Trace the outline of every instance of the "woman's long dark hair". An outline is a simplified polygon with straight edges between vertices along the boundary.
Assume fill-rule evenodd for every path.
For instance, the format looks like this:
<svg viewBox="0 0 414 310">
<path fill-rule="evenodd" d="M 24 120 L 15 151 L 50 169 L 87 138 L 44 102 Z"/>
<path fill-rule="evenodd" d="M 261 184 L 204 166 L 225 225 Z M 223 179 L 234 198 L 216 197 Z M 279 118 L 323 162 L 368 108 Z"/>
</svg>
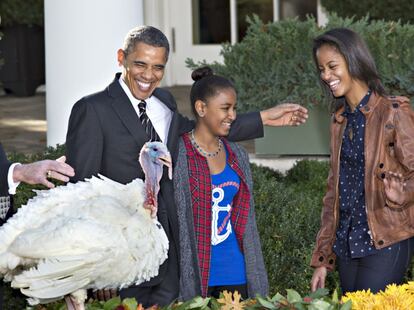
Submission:
<svg viewBox="0 0 414 310">
<path fill-rule="evenodd" d="M 324 45 L 329 45 L 336 49 L 344 58 L 347 64 L 349 73 L 352 78 L 366 83 L 369 89 L 381 96 L 386 95 L 386 92 L 382 84 L 373 58 L 367 46 L 361 37 L 355 32 L 346 28 L 336 28 L 328 31 L 314 39 L 313 44 L 313 57 L 317 68 L 319 68 L 316 55 L 319 48 Z M 335 109 L 337 109 L 345 104 L 345 99 L 343 97 L 339 98 L 334 97 L 328 85 L 324 82 L 323 82 L 319 74 L 320 81 L 325 93 L 335 105 Z"/>
</svg>

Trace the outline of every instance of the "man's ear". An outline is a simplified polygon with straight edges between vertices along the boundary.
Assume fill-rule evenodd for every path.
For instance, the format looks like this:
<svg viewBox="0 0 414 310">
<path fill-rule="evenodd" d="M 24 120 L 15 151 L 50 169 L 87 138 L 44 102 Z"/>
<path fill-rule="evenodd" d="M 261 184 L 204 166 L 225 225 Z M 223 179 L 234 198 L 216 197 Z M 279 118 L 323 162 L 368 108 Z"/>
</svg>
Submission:
<svg viewBox="0 0 414 310">
<path fill-rule="evenodd" d="M 118 65 L 120 66 L 124 66 L 125 61 L 126 61 L 125 57 L 125 53 L 124 53 L 123 49 L 118 49 L 117 54 Z"/>
</svg>

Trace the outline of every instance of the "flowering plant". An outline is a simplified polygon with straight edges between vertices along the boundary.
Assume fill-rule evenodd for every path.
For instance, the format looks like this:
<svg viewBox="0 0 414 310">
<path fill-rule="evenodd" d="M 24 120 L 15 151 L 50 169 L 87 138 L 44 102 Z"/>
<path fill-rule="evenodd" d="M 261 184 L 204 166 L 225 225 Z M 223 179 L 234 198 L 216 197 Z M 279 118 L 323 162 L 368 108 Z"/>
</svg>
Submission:
<svg viewBox="0 0 414 310">
<path fill-rule="evenodd" d="M 278 293 L 272 297 L 262 297 L 258 296 L 255 298 L 245 300 L 241 300 L 241 295 L 237 292 L 233 293 L 225 291 L 220 294 L 220 298 L 216 299 L 212 297 L 204 298 L 198 296 L 188 301 L 175 303 L 164 307 L 154 305 L 146 310 L 184 310 L 190 309 L 209 310 L 241 310 L 266 309 L 275 310 L 279 309 L 320 310 L 351 310 L 351 301 L 340 302 L 336 292 L 329 298 L 327 289 L 320 289 L 302 298 L 299 293 L 294 290 L 288 289 L 285 297 Z M 85 310 L 144 310 L 141 304 L 138 304 L 136 300 L 130 298 L 122 300 L 118 297 L 105 302 L 89 301 L 85 306 Z M 38 306 L 33 310 L 61 310 L 65 309 L 65 305 L 61 302 L 45 306 Z"/>
<path fill-rule="evenodd" d="M 341 300 L 343 302 L 352 301 L 352 309 L 359 310 L 374 310 L 378 309 L 385 310 L 414 309 L 414 281 L 410 281 L 406 284 L 400 285 L 391 284 L 387 286 L 385 291 L 381 291 L 375 294 L 368 290 L 359 291 L 351 293 L 347 293 Z"/>
<path fill-rule="evenodd" d="M 414 281 L 411 281 L 406 284 L 400 285 L 391 284 L 387 286 L 386 290 L 375 294 L 368 290 L 346 293 L 339 301 L 337 292 L 335 291 L 332 296 L 328 296 L 328 289 L 319 289 L 315 292 L 303 297 L 297 292 L 291 289 L 286 290 L 286 296 L 277 293 L 274 297 L 266 297 L 256 296 L 256 298 L 241 300 L 241 296 L 238 292 L 232 293 L 225 291 L 220 294 L 220 298 L 216 299 L 212 297 L 207 298 L 197 297 L 185 302 L 174 303 L 165 307 L 161 307 L 154 305 L 146 310 L 185 310 L 189 309 L 210 310 L 243 310 L 264 309 L 277 310 L 279 309 L 300 310 L 401 310 L 414 309 Z M 130 298 L 122 300 L 118 297 L 105 302 L 89 301 L 85 306 L 85 310 L 144 310 L 143 306 L 137 303 L 136 299 Z M 33 310 L 64 310 L 65 306 L 62 302 L 48 305 L 49 306 L 36 306 Z"/>
</svg>

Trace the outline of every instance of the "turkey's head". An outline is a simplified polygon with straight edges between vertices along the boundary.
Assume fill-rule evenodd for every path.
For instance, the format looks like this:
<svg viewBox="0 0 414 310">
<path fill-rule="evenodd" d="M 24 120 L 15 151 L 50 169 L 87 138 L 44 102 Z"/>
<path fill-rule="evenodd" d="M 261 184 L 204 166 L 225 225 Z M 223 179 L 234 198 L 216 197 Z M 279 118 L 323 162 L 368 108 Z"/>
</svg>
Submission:
<svg viewBox="0 0 414 310">
<path fill-rule="evenodd" d="M 172 163 L 171 156 L 167 148 L 164 143 L 158 142 L 146 142 L 140 152 L 139 161 L 145 175 L 145 185 L 146 193 L 145 206 L 153 206 L 151 209 L 153 218 L 156 214 L 158 204 L 157 202 L 157 198 L 160 187 L 159 184 L 163 174 L 164 166 L 168 167 L 168 175 L 171 180 L 172 178 Z"/>
</svg>

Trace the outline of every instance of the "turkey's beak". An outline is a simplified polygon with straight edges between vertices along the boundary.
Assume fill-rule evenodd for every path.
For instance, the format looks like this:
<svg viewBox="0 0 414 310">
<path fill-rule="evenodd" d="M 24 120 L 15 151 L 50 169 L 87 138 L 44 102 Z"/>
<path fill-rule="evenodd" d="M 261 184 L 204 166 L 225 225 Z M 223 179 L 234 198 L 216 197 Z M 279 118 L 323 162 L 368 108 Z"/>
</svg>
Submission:
<svg viewBox="0 0 414 310">
<path fill-rule="evenodd" d="M 168 153 L 168 155 L 160 156 L 159 159 L 162 163 L 164 165 L 167 167 L 168 167 L 168 174 L 170 181 L 172 178 L 172 162 L 171 157 Z"/>
</svg>

